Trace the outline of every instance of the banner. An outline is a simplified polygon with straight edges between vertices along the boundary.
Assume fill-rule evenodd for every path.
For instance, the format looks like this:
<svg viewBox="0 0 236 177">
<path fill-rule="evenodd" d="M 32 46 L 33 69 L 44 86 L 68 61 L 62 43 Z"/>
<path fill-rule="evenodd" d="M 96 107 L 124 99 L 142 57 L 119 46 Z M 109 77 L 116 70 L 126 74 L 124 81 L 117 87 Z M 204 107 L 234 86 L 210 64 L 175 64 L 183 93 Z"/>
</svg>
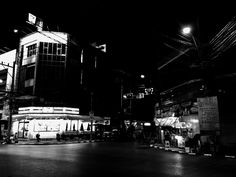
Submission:
<svg viewBox="0 0 236 177">
<path fill-rule="evenodd" d="M 219 127 L 219 123 L 220 125 L 219 120 L 218 103 L 217 98 L 218 97 L 215 96 L 211 97 L 197 98 L 198 106 L 198 112 L 199 120 L 200 130 L 219 130 L 220 126 Z"/>
</svg>

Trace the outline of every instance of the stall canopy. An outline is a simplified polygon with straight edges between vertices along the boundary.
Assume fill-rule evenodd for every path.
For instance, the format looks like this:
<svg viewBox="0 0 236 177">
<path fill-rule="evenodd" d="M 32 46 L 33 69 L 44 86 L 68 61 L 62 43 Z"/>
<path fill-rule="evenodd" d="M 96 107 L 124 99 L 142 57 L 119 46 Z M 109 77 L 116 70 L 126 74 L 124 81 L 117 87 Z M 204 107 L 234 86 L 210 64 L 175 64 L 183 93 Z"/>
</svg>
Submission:
<svg viewBox="0 0 236 177">
<path fill-rule="evenodd" d="M 175 127 L 175 124 L 179 122 L 179 118 L 177 117 L 168 117 L 164 118 L 154 118 L 155 125 L 158 126 L 170 126 Z"/>
</svg>

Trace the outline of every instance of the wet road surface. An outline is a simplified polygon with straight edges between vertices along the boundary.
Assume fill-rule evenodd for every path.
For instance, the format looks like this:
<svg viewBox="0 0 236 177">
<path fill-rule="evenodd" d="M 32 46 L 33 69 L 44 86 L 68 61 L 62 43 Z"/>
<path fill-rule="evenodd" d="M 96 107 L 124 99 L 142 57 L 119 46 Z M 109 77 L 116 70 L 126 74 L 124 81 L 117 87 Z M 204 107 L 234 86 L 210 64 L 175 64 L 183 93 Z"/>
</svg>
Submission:
<svg viewBox="0 0 236 177">
<path fill-rule="evenodd" d="M 0 177 L 83 177 L 138 177 L 219 177 L 235 177 L 236 159 L 230 159 L 200 156 L 194 156 L 172 152 L 151 148 L 146 148 L 137 143 L 123 142 L 99 142 L 97 143 L 84 143 L 72 144 L 50 145 L 0 145 Z"/>
</svg>

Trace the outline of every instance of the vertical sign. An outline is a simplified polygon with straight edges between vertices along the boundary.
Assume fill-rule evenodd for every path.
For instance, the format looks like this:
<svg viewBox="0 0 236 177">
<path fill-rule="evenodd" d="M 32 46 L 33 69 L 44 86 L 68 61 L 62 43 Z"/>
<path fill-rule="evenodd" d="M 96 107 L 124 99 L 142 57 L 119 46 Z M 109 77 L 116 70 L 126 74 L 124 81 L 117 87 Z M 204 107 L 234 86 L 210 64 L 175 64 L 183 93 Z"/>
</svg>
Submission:
<svg viewBox="0 0 236 177">
<path fill-rule="evenodd" d="M 215 96 L 211 97 L 209 97 L 199 98 L 197 99 L 198 105 L 198 112 L 199 120 L 200 130 L 219 130 L 220 126 L 219 125 L 219 119 L 218 104 L 217 97 Z"/>
</svg>

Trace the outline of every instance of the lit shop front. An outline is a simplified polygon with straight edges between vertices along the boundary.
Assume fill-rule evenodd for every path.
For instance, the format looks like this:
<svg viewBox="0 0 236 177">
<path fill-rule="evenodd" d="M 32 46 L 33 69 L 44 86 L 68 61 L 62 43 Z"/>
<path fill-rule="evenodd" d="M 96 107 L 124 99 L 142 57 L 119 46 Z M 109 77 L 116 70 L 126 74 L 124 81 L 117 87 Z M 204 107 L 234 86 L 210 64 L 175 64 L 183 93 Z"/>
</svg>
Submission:
<svg viewBox="0 0 236 177">
<path fill-rule="evenodd" d="M 156 114 L 154 120 L 156 126 L 159 127 L 159 136 L 160 142 L 164 143 L 166 138 L 167 133 L 168 134 L 170 143 L 172 146 L 181 147 L 185 147 L 186 144 L 185 144 L 188 138 L 193 138 L 195 135 L 200 134 L 199 119 L 198 113 L 197 104 L 196 102 L 188 102 L 180 104 L 171 106 L 172 107 L 164 107 L 166 108 L 161 110 L 158 108 L 156 108 Z"/>
<path fill-rule="evenodd" d="M 92 130 L 95 131 L 95 125 L 100 123 L 103 124 L 105 120 L 101 117 L 95 116 L 94 115 L 92 121 L 90 116 L 84 115 L 79 115 L 79 108 L 59 107 L 23 107 L 19 109 L 18 114 L 13 115 L 12 133 L 14 134 L 17 133 L 19 138 L 31 139 L 35 139 L 37 134 L 39 133 L 41 139 L 51 139 L 51 138 L 55 139 L 57 134 L 69 133 L 69 132 L 73 133 L 78 133 L 91 131 L 91 121 L 93 122 L 92 126 Z"/>
</svg>

